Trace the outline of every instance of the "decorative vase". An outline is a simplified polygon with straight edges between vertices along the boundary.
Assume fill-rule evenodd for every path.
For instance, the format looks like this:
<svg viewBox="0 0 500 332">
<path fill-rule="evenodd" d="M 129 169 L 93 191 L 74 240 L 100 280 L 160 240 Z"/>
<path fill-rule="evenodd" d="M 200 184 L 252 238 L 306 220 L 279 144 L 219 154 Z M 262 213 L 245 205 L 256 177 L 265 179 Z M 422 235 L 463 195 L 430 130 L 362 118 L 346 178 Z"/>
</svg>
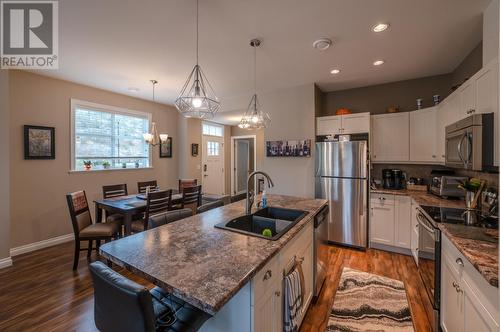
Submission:
<svg viewBox="0 0 500 332">
<path fill-rule="evenodd" d="M 92 165 L 84 165 L 84 169 L 87 171 L 90 171 L 92 169 Z"/>
</svg>

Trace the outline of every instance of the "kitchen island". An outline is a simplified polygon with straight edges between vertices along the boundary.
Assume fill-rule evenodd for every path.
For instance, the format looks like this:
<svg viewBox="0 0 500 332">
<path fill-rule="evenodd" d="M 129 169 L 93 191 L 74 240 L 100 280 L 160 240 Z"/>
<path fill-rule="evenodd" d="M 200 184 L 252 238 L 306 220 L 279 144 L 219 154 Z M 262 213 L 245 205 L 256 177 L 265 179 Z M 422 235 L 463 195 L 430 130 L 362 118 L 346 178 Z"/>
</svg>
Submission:
<svg viewBox="0 0 500 332">
<path fill-rule="evenodd" d="M 312 295 L 312 241 L 314 216 L 327 204 L 326 200 L 301 198 L 278 195 L 268 195 L 268 206 L 296 209 L 307 211 L 307 215 L 276 241 L 250 236 L 213 227 L 218 223 L 229 220 L 245 214 L 245 201 L 238 202 L 121 239 L 101 246 L 100 251 L 104 257 L 142 277 L 213 316 L 202 328 L 202 330 L 223 330 L 256 331 L 260 329 L 255 324 L 271 323 L 270 310 L 281 317 L 281 300 L 264 301 L 270 294 L 274 297 L 280 297 L 283 274 L 286 267 L 295 256 L 300 255 L 304 259 L 305 273 L 311 284 L 308 290 Z M 308 297 L 306 305 L 311 301 Z"/>
</svg>

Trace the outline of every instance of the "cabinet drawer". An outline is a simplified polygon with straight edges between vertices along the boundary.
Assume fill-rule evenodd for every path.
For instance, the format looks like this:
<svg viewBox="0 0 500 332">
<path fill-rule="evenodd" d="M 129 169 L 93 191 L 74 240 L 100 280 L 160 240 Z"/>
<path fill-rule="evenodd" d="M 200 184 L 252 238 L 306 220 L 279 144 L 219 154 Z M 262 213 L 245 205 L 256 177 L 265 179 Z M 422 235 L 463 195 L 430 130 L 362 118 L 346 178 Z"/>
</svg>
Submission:
<svg viewBox="0 0 500 332">
<path fill-rule="evenodd" d="M 281 265 L 285 268 L 293 258 L 294 256 L 302 253 L 303 251 L 313 239 L 313 220 L 306 225 L 294 239 L 283 248 L 280 254 Z"/>
<path fill-rule="evenodd" d="M 252 282 L 253 286 L 253 291 L 254 299 L 253 304 L 255 300 L 257 300 L 264 296 L 267 290 L 271 288 L 272 285 L 282 277 L 282 272 L 279 267 L 279 258 L 277 254 L 255 275 Z"/>
<path fill-rule="evenodd" d="M 395 200 L 394 195 L 387 194 L 383 194 L 374 193 L 370 194 L 371 202 L 372 206 L 373 204 L 386 205 L 393 205 L 395 204 Z"/>
</svg>

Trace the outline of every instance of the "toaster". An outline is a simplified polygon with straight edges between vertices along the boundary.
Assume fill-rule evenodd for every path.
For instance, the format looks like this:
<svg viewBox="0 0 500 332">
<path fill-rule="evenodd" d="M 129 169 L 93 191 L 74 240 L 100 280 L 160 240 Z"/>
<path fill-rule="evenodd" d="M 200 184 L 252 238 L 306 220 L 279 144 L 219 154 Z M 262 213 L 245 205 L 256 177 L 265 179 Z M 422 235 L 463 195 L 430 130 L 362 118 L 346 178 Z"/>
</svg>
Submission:
<svg viewBox="0 0 500 332">
<path fill-rule="evenodd" d="M 445 198 L 459 198 L 465 196 L 465 191 L 459 188 L 458 187 L 462 182 L 468 180 L 468 177 L 456 176 L 436 176 L 432 178 L 430 186 L 430 192 L 438 196 Z"/>
</svg>

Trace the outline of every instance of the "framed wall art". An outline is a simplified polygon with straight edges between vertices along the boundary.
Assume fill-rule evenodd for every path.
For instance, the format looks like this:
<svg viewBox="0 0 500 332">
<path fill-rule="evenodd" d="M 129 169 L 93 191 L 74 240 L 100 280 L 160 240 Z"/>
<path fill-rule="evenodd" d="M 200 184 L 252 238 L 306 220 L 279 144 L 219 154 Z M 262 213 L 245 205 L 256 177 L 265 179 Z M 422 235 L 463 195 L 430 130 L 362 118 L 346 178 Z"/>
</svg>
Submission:
<svg viewBox="0 0 500 332">
<path fill-rule="evenodd" d="M 159 157 L 162 158 L 172 158 L 172 137 L 168 137 L 166 142 L 164 143 L 160 143 L 159 153 L 160 153 Z"/>
<path fill-rule="evenodd" d="M 55 159 L 55 128 L 53 127 L 36 126 L 30 125 L 24 125 L 24 159 Z"/>
<path fill-rule="evenodd" d="M 191 155 L 194 156 L 198 156 L 198 152 L 199 146 L 197 143 L 192 143 L 191 146 Z"/>
<path fill-rule="evenodd" d="M 311 139 L 305 139 L 303 140 L 284 140 L 270 141 L 266 141 L 266 157 L 311 157 Z"/>
</svg>

